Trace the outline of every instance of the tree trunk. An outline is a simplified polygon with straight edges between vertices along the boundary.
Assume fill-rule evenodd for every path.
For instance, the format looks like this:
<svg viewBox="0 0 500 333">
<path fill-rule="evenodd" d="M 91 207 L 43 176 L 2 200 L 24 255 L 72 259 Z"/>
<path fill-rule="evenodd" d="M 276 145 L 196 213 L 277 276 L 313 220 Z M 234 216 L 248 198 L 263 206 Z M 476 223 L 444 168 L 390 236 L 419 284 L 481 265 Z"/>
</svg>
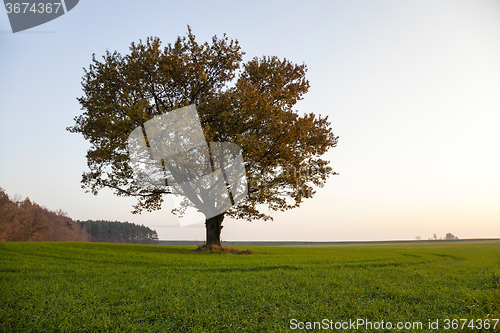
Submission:
<svg viewBox="0 0 500 333">
<path fill-rule="evenodd" d="M 224 213 L 218 215 L 211 218 L 206 219 L 206 246 L 208 247 L 219 246 L 221 245 L 221 241 L 220 237 L 222 226 L 222 222 L 224 218 Z"/>
</svg>

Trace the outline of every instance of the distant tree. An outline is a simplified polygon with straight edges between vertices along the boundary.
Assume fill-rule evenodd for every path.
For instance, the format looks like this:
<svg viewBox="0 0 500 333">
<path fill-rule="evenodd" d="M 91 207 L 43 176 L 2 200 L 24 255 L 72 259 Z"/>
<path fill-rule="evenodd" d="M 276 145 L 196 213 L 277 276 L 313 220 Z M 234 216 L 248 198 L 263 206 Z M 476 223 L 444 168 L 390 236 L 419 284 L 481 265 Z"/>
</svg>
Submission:
<svg viewBox="0 0 500 333">
<path fill-rule="evenodd" d="M 323 186 L 327 178 L 334 174 L 327 161 L 320 158 L 329 148 L 337 146 L 338 137 L 333 135 L 327 118 L 312 113 L 300 115 L 293 107 L 309 89 L 309 82 L 305 79 L 306 67 L 274 56 L 253 59 L 242 65 L 242 52 L 238 43 L 226 37 L 220 39 L 214 36 L 211 43 L 198 44 L 188 26 L 188 34 L 162 49 L 159 38 L 148 38 L 146 42 L 131 43 L 130 54 L 124 56 L 116 52 L 106 52 L 101 62 L 95 57 L 82 79 L 83 96 L 78 99 L 84 113 L 75 118 L 76 125 L 67 128 L 70 132 L 81 133 L 91 146 L 87 153 L 87 161 L 90 171 L 82 173 L 82 185 L 96 195 L 103 188 L 110 188 L 119 196 L 132 196 L 138 199 L 133 211 L 138 214 L 144 209 L 150 211 L 160 209 L 165 195 L 173 193 L 171 189 L 163 187 L 146 188 L 135 183 L 126 144 L 129 134 L 135 129 L 154 117 L 191 104 L 196 104 L 207 142 L 233 142 L 242 148 L 248 187 L 248 196 L 226 212 L 205 219 L 207 246 L 220 245 L 220 237 L 224 216 L 250 220 L 272 218 L 262 206 L 278 212 L 299 207 L 303 199 L 312 197 L 315 192 L 312 186 Z M 178 212 L 182 214 L 187 205 L 198 207 L 196 200 L 185 203 Z"/>
<path fill-rule="evenodd" d="M 445 240 L 455 240 L 459 239 L 459 238 L 455 236 L 451 233 L 447 233 L 445 237 Z"/>
<path fill-rule="evenodd" d="M 416 240 L 420 241 L 422 239 L 420 238 L 422 237 L 418 236 L 417 235 Z"/>
</svg>

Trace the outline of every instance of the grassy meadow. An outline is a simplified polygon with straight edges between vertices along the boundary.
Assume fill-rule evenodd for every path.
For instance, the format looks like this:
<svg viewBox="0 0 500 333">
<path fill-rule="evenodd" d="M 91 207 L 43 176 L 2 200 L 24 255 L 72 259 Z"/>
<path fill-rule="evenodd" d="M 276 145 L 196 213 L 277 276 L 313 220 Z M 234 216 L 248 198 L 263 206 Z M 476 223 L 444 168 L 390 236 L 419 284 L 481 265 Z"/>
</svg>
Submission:
<svg viewBox="0 0 500 333">
<path fill-rule="evenodd" d="M 364 326 L 342 329 L 316 327 L 316 331 L 357 332 L 479 332 L 485 329 L 467 327 L 474 318 L 474 326 L 482 320 L 500 318 L 500 241 L 451 241 L 383 244 L 290 247 L 251 247 L 252 254 L 207 254 L 193 252 L 194 246 L 135 245 L 102 243 L 0 243 L 0 332 L 280 332 L 299 331 L 316 322 L 341 323 L 361 319 L 365 321 L 391 323 L 423 322 L 423 329 L 369 329 Z M 439 327 L 429 331 L 428 324 L 437 320 Z M 486 331 L 500 331 L 500 322 L 495 328 Z M 451 328 L 452 323 L 459 323 L 459 327 Z M 447 318 L 450 329 L 445 328 Z"/>
</svg>

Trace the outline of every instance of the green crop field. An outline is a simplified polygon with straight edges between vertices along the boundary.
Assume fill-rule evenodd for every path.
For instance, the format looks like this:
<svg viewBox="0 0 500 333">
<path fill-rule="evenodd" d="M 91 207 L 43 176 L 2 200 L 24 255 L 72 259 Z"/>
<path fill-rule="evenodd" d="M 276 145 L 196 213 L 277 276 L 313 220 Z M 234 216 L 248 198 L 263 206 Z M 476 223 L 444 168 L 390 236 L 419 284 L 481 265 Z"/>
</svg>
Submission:
<svg viewBox="0 0 500 333">
<path fill-rule="evenodd" d="M 490 325 L 489 331 L 500 331 L 500 322 L 492 329 L 500 315 L 500 241 L 451 241 L 384 244 L 288 247 L 251 247 L 253 254 L 206 254 L 193 252 L 194 247 L 95 243 L 0 243 L 0 332 L 286 332 L 315 327 L 317 331 L 346 332 L 473 332 L 486 331 L 479 326 Z M 395 329 L 399 322 L 404 329 Z M 359 323 L 355 330 L 352 323 Z M 387 329 L 389 323 L 394 329 Z"/>
</svg>

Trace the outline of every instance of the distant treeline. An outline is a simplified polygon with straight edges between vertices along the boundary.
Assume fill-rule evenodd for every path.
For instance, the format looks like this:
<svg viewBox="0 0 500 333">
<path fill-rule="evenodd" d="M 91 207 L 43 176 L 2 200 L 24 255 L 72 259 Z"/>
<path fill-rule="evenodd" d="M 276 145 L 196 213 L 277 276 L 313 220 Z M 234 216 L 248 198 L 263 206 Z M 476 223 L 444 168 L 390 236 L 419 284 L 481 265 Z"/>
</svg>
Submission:
<svg viewBox="0 0 500 333">
<path fill-rule="evenodd" d="M 27 198 L 23 200 L 11 200 L 1 187 L 0 189 L 0 241 L 4 242 L 7 241 L 90 241 L 91 238 L 84 228 L 70 218 L 62 211 L 51 211 L 37 204 L 32 202 Z"/>
<path fill-rule="evenodd" d="M 52 211 L 33 202 L 28 198 L 23 200 L 10 198 L 0 186 L 0 242 L 21 241 L 79 241 L 141 243 L 149 244 L 158 242 L 158 235 L 155 231 L 147 227 L 126 222 L 94 221 L 74 221 L 63 211 Z"/>
<path fill-rule="evenodd" d="M 85 221 L 76 221 L 89 232 L 91 236 L 91 241 L 96 242 L 111 242 L 130 243 L 151 244 L 159 242 L 157 232 L 143 225 L 137 225 L 133 223 L 126 222 L 110 221 L 94 221 L 89 220 Z"/>
</svg>

